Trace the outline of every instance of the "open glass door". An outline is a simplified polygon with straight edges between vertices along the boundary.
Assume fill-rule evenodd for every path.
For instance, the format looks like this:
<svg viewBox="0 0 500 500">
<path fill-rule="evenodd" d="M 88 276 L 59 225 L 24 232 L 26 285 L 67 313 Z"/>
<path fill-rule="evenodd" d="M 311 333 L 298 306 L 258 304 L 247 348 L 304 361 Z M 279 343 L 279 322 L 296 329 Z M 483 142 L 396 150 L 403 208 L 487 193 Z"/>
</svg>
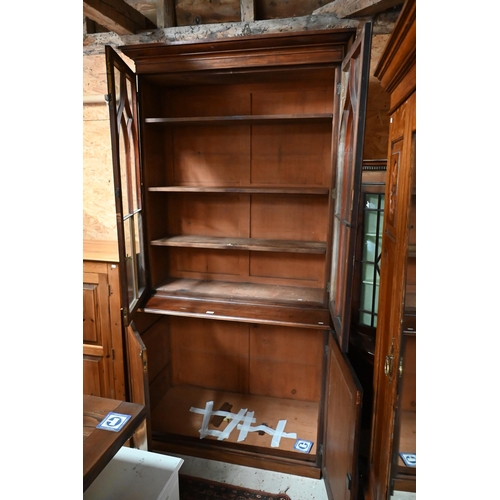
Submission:
<svg viewBox="0 0 500 500">
<path fill-rule="evenodd" d="M 329 304 L 335 331 L 342 351 L 347 352 L 349 335 L 352 291 L 359 199 L 361 188 L 362 160 L 368 87 L 371 40 L 371 23 L 366 23 L 362 31 L 351 47 L 341 67 L 340 90 L 339 129 L 336 172 L 332 267 Z"/>
<path fill-rule="evenodd" d="M 110 46 L 105 46 L 111 137 L 118 239 L 123 317 L 124 327 L 130 323 L 132 313 L 139 307 L 146 288 L 146 275 L 143 231 L 143 220 L 141 188 L 141 178 L 138 131 L 138 120 L 136 98 L 136 75 L 122 60 Z"/>
<path fill-rule="evenodd" d="M 120 278 L 122 321 L 125 332 L 128 378 L 128 400 L 145 405 L 147 410 L 146 421 L 137 430 L 133 438 L 133 446 L 146 450 L 150 441 L 150 415 L 146 348 L 132 321 L 135 312 L 141 304 L 141 299 L 145 296 L 146 282 L 141 181 L 136 93 L 136 75 L 109 45 L 105 47 L 112 151 L 120 269 Z"/>
<path fill-rule="evenodd" d="M 371 37 L 371 24 L 367 23 L 352 45 L 342 65 L 336 81 L 340 81 L 339 132 L 337 165 L 332 274 L 330 294 L 330 307 L 335 333 L 330 333 L 328 341 L 328 368 L 325 401 L 325 432 L 322 467 L 325 483 L 329 497 L 335 500 L 356 500 L 358 490 L 358 455 L 362 398 L 362 388 L 346 356 L 349 334 L 352 285 L 353 280 L 358 203 L 361 187 L 362 155 L 369 72 Z"/>
</svg>

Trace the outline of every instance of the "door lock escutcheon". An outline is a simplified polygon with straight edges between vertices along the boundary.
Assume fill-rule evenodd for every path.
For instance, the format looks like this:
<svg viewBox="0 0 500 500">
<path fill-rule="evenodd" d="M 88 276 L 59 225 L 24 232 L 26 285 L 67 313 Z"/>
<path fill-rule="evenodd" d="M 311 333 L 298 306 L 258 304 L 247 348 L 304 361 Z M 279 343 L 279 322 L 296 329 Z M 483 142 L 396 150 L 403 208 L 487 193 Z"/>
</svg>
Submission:
<svg viewBox="0 0 500 500">
<path fill-rule="evenodd" d="M 392 342 L 390 351 L 388 355 L 386 355 L 384 365 L 384 372 L 387 377 L 391 380 L 392 379 L 394 360 L 394 339 L 392 339 Z"/>
</svg>

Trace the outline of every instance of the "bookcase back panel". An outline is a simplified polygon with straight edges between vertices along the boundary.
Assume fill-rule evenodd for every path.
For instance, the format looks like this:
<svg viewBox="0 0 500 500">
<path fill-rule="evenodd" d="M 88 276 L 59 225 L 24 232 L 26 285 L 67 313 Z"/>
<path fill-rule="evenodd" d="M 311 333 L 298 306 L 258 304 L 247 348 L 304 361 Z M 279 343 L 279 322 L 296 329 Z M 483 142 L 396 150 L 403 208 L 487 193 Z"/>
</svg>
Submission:
<svg viewBox="0 0 500 500">
<path fill-rule="evenodd" d="M 253 195 L 250 216 L 250 224 L 251 238 L 268 238 L 272 239 L 325 241 L 328 227 L 328 201 L 326 196 L 319 197 L 309 196 L 292 197 L 285 195 Z"/>
<path fill-rule="evenodd" d="M 250 204 L 248 195 L 228 194 L 223 195 L 203 193 L 204 194 L 193 194 L 173 195 L 169 197 L 168 214 L 164 214 L 168 219 L 168 233 L 172 235 L 188 235 L 249 237 L 249 214 Z"/>
<path fill-rule="evenodd" d="M 324 277 L 325 255 L 310 255 L 281 253 L 265 254 L 266 253 L 252 252 L 250 259 L 249 281 L 254 282 L 292 286 L 320 288 L 324 288 Z"/>
<path fill-rule="evenodd" d="M 248 325 L 234 322 L 223 322 L 190 318 L 181 318 L 171 317 L 171 324 L 172 378 L 174 385 L 191 385 L 214 389 L 248 393 L 249 333 Z"/>
<path fill-rule="evenodd" d="M 175 130 L 173 136 L 173 185 L 219 186 L 247 184 L 250 176 L 250 145 L 251 141 L 250 126 L 246 125 L 218 126 L 202 126 L 179 127 Z"/>
<path fill-rule="evenodd" d="M 170 345 L 172 364 L 172 385 L 191 385 L 205 388 L 238 392 L 255 395 L 315 402 L 320 401 L 322 364 L 324 338 L 322 331 L 232 322 L 223 322 L 193 318 L 182 318 L 170 317 Z"/>
<path fill-rule="evenodd" d="M 248 274 L 248 252 L 244 251 L 229 251 L 213 250 L 190 248 L 173 248 L 169 249 L 163 249 L 164 252 L 170 251 L 170 263 L 171 261 L 170 276 L 177 278 L 186 278 L 206 280 L 237 281 L 244 281 Z"/>
<path fill-rule="evenodd" d="M 172 133 L 170 127 L 155 127 L 150 125 L 146 125 L 147 131 L 143 138 L 143 179 L 146 186 L 161 186 L 166 185 L 169 181 L 167 176 L 172 170 Z"/>
<path fill-rule="evenodd" d="M 251 93 L 248 86 L 239 86 L 226 85 L 222 86 L 214 86 L 196 87 L 176 88 L 168 91 L 169 103 L 169 116 L 178 117 L 215 116 L 246 115 L 251 114 Z"/>
<path fill-rule="evenodd" d="M 327 186 L 330 178 L 331 156 L 330 152 L 331 134 L 331 124 L 315 123 L 317 124 L 303 123 L 299 124 L 271 125 L 257 125 L 252 128 L 252 183 L 258 184 Z"/>
<path fill-rule="evenodd" d="M 322 331 L 311 331 L 306 329 L 296 328 L 276 327 L 264 325 L 250 325 L 250 363 L 249 370 L 250 390 L 251 394 L 307 401 L 319 401 L 321 396 L 322 357 L 324 340 Z"/>
<path fill-rule="evenodd" d="M 252 134 L 252 183 L 257 184 L 323 186 L 327 186 L 330 179 L 331 155 L 330 151 L 331 133 L 331 125 L 326 124 L 302 124 L 291 125 L 270 125 L 254 126 Z"/>
<path fill-rule="evenodd" d="M 282 87 L 270 90 L 258 91 L 252 92 L 252 110 L 253 114 L 300 114 L 323 113 L 333 113 L 333 74 L 331 81 L 317 88 L 309 89 L 305 84 L 303 90 L 287 90 Z M 313 82 L 310 86 L 316 86 Z"/>
<path fill-rule="evenodd" d="M 166 248 L 158 250 L 165 254 L 165 264 L 170 261 L 171 265 L 169 275 L 173 278 L 187 278 L 192 279 L 255 283 L 288 286 L 319 288 L 324 288 L 324 273 L 325 257 L 320 255 L 299 255 L 283 253 L 273 253 L 238 251 L 213 250 L 190 248 Z M 160 280 L 157 285 L 161 284 Z"/>
</svg>

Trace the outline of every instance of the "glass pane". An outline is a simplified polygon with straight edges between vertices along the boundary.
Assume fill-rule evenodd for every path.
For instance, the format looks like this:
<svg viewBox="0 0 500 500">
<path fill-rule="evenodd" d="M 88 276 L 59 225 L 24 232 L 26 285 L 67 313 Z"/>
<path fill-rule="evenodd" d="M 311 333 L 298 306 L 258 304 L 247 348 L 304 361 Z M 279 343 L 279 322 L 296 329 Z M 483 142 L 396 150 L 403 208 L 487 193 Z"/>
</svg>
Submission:
<svg viewBox="0 0 500 500">
<path fill-rule="evenodd" d="M 135 283 L 136 270 L 135 265 L 135 243 L 133 239 L 134 235 L 133 218 L 126 219 L 123 224 L 124 230 L 125 244 L 126 260 L 125 264 L 127 287 L 128 303 L 132 304 L 137 298 Z"/>
<path fill-rule="evenodd" d="M 365 261 L 376 262 L 376 249 L 377 251 L 376 242 L 376 236 L 366 235 L 364 241 L 363 256 L 363 260 Z"/>
<path fill-rule="evenodd" d="M 146 284 L 146 272 L 144 254 L 144 250 L 141 244 L 140 234 L 142 234 L 142 213 L 138 212 L 134 217 L 135 233 L 135 249 L 137 257 L 136 261 L 137 263 L 137 287 L 140 292 L 145 288 Z"/>
<path fill-rule="evenodd" d="M 364 212 L 363 249 L 361 275 L 360 300 L 360 313 L 359 318 L 360 324 L 375 327 L 377 323 L 376 315 L 378 310 L 378 285 L 380 277 L 380 270 L 379 266 L 381 253 L 383 217 L 384 194 L 365 193 L 363 206 Z"/>
<path fill-rule="evenodd" d="M 136 131 L 134 121 L 134 106 L 133 93 L 130 80 L 127 77 L 126 82 L 126 96 L 124 110 L 124 123 L 126 127 L 127 141 L 129 145 L 128 152 L 129 184 L 130 182 L 131 189 L 129 193 L 130 199 L 130 214 L 139 208 L 137 193 L 138 189 L 137 175 L 138 167 L 136 163 L 138 159 L 135 154 L 135 151 L 132 145 L 136 144 Z"/>
<path fill-rule="evenodd" d="M 377 211 L 366 211 L 365 214 L 365 234 L 377 235 L 377 231 L 379 215 Z"/>
<path fill-rule="evenodd" d="M 374 288 L 372 284 L 364 283 L 362 287 L 361 292 L 360 309 L 364 311 L 372 311 L 373 303 L 373 290 Z"/>
<path fill-rule="evenodd" d="M 116 104 L 116 112 L 118 112 L 120 104 L 120 98 L 121 94 L 120 89 L 121 73 L 115 66 L 114 71 L 114 84 L 115 88 Z"/>
<path fill-rule="evenodd" d="M 379 195 L 377 194 L 366 194 L 365 197 L 365 202 L 364 206 L 365 210 L 369 209 L 374 210 L 378 209 L 379 199 Z"/>
<path fill-rule="evenodd" d="M 124 132 L 123 128 L 120 122 L 118 127 L 119 135 L 119 158 L 121 169 L 120 173 L 121 175 L 121 184 L 122 206 L 122 216 L 126 217 L 130 214 L 129 207 L 129 178 L 127 170 L 127 148 L 126 137 L 124 137 Z"/>
</svg>

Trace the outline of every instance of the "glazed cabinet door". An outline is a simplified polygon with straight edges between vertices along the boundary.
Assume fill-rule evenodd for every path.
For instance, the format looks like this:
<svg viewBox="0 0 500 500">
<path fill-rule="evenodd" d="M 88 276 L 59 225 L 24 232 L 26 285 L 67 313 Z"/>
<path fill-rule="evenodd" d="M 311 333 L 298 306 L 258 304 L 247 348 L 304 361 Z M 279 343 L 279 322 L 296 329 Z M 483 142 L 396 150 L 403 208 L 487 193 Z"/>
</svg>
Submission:
<svg viewBox="0 0 500 500">
<path fill-rule="evenodd" d="M 366 23 L 351 47 L 341 66 L 338 85 L 340 101 L 337 154 L 333 235 L 333 255 L 329 305 L 335 331 L 342 351 L 347 352 L 350 325 L 351 301 L 358 214 L 359 199 L 361 188 L 362 159 L 368 86 L 371 40 L 371 23 Z"/>
<path fill-rule="evenodd" d="M 106 46 L 106 59 L 109 109 L 116 210 L 119 251 L 123 319 L 125 327 L 129 324 L 133 314 L 139 307 L 146 290 L 146 268 L 144 248 L 142 190 L 139 144 L 139 124 L 136 85 L 136 75 L 110 46 Z"/>
<path fill-rule="evenodd" d="M 139 143 L 139 124 L 136 85 L 136 75 L 110 46 L 106 46 L 106 60 L 112 153 L 116 206 L 122 301 L 122 322 L 125 329 L 127 366 L 128 370 L 128 400 L 145 405 L 147 410 L 146 419 L 133 436 L 133 445 L 138 448 L 147 449 L 150 442 L 150 418 L 147 355 L 146 347 L 132 320 L 146 293 L 146 267 L 144 247 L 142 189 Z"/>
</svg>

